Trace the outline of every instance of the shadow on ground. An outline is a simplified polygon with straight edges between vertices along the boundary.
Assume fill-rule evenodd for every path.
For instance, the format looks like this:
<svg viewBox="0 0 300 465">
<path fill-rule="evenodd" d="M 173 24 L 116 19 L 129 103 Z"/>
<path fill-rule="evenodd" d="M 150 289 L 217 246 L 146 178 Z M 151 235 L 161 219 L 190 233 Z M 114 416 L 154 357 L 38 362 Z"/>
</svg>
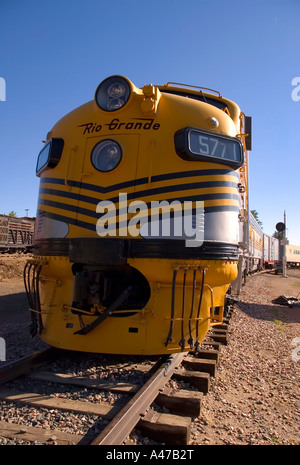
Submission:
<svg viewBox="0 0 300 465">
<path fill-rule="evenodd" d="M 30 319 L 29 306 L 26 294 L 24 291 L 19 293 L 14 293 L 0 296 L 0 316 L 1 326 L 3 323 L 10 322 L 16 320 L 19 322 L 29 321 Z"/>
<path fill-rule="evenodd" d="M 251 317 L 256 319 L 270 321 L 279 320 L 285 323 L 300 323 L 300 306 L 289 307 L 282 305 L 263 305 L 243 302 L 241 300 L 238 304 L 238 308 L 244 313 Z"/>
</svg>

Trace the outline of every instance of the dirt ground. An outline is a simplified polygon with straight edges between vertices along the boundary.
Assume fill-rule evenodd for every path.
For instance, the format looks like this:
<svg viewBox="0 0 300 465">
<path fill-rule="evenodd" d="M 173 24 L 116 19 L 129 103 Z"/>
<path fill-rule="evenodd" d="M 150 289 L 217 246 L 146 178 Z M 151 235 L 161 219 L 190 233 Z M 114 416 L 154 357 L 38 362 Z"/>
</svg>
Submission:
<svg viewBox="0 0 300 465">
<path fill-rule="evenodd" d="M 5 342 L 5 357 L 6 361 L 11 361 L 17 358 L 22 357 L 42 348 L 46 346 L 39 339 L 31 337 L 29 330 L 31 319 L 28 302 L 23 281 L 23 272 L 26 261 L 31 256 L 22 254 L 4 254 L 0 256 L 0 337 L 4 338 Z"/>
<path fill-rule="evenodd" d="M 299 386 L 300 364 L 300 305 L 291 307 L 275 304 L 273 300 L 282 295 L 300 298 L 300 270 L 288 270 L 288 278 L 273 274 L 260 274 L 250 277 L 242 290 L 239 303 L 235 308 L 230 324 L 228 345 L 221 348 L 220 364 L 217 375 L 213 380 L 210 391 L 203 399 L 200 417 L 193 423 L 192 444 L 241 445 L 300 445 L 300 405 Z"/>
</svg>

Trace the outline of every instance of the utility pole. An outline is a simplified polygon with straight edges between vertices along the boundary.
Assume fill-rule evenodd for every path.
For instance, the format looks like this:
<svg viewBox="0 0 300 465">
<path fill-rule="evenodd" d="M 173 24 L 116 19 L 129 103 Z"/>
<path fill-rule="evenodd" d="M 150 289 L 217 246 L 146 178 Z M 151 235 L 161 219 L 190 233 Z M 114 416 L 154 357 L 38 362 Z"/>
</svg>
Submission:
<svg viewBox="0 0 300 465">
<path fill-rule="evenodd" d="M 276 224 L 276 230 L 280 233 L 279 238 L 281 235 L 281 239 L 279 239 L 279 243 L 282 248 L 282 275 L 283 277 L 287 277 L 286 271 L 287 267 L 286 248 L 287 243 L 288 245 L 288 241 L 286 237 L 286 213 L 284 210 L 284 223 L 280 222 Z"/>
<path fill-rule="evenodd" d="M 283 271 L 282 275 L 283 277 L 287 277 L 286 271 L 287 267 L 286 249 L 286 242 L 287 244 L 286 235 L 286 212 L 284 211 L 284 226 L 283 249 Z"/>
</svg>

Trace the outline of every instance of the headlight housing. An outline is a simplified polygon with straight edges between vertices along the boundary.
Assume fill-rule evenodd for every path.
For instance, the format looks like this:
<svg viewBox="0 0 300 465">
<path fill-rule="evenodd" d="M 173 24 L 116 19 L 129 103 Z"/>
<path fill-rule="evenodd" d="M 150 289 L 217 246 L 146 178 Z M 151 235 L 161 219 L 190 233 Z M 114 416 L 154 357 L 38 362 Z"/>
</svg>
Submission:
<svg viewBox="0 0 300 465">
<path fill-rule="evenodd" d="M 47 168 L 54 168 L 59 163 L 62 153 L 64 145 L 64 140 L 60 138 L 51 138 L 50 140 L 39 153 L 36 168 L 36 174 L 37 176 L 43 172 Z"/>
<path fill-rule="evenodd" d="M 108 78 L 101 82 L 98 87 L 95 94 L 95 100 L 97 104 L 101 109 L 105 111 L 112 112 L 117 110 L 121 108 L 126 104 L 129 99 L 131 91 L 130 84 L 124 77 L 115 75 Z"/>
<path fill-rule="evenodd" d="M 99 171 L 103 172 L 107 172 L 111 171 L 116 168 L 119 164 L 121 160 L 122 156 L 122 150 L 119 144 L 115 141 L 108 139 L 101 141 L 94 146 L 91 153 L 91 161 L 94 167 Z"/>
</svg>

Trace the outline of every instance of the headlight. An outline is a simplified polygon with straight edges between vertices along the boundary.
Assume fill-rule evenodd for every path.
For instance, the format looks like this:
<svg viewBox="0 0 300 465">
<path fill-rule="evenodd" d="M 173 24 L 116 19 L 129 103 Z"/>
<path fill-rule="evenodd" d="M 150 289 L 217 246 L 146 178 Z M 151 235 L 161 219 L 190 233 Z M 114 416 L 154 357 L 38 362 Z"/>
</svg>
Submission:
<svg viewBox="0 0 300 465">
<path fill-rule="evenodd" d="M 98 170 L 102 172 L 107 172 L 112 170 L 116 168 L 120 162 L 122 157 L 122 150 L 119 144 L 112 140 L 103 140 L 95 145 L 91 153 L 91 161 L 94 167 Z"/>
<path fill-rule="evenodd" d="M 112 112 L 110 111 L 115 111 L 123 107 L 127 102 L 130 96 L 130 86 L 127 80 L 120 76 L 111 76 L 100 83 L 96 91 L 95 95 L 95 99 L 97 104 L 102 110 Z"/>
</svg>

